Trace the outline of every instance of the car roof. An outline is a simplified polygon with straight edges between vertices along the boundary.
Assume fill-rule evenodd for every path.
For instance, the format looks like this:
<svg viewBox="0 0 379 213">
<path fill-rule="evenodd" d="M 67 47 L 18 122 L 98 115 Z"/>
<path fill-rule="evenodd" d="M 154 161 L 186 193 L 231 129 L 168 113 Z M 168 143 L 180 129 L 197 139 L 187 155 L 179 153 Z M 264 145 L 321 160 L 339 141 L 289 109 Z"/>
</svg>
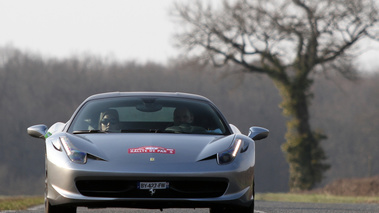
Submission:
<svg viewBox="0 0 379 213">
<path fill-rule="evenodd" d="M 184 98 L 195 99 L 204 101 L 211 102 L 209 99 L 203 96 L 194 94 L 177 92 L 110 92 L 106 93 L 102 93 L 93 95 L 89 97 L 85 100 L 85 102 L 91 100 L 107 98 L 120 97 L 169 97 Z"/>
</svg>

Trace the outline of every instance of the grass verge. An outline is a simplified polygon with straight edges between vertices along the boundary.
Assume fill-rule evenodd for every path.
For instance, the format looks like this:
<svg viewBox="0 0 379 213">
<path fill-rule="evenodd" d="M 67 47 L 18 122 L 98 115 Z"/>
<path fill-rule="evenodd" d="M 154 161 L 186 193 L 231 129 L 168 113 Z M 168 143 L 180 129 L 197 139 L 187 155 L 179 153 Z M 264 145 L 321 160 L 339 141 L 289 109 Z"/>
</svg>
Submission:
<svg viewBox="0 0 379 213">
<path fill-rule="evenodd" d="M 379 197 L 364 197 L 359 196 L 355 197 L 351 196 L 337 196 L 325 194 L 312 194 L 292 193 L 257 193 L 256 196 L 256 200 L 272 201 L 289 202 L 296 202 L 319 203 L 379 203 Z"/>
<path fill-rule="evenodd" d="M 44 198 L 41 196 L 15 196 L 17 197 L 9 196 L 0 196 L 0 211 L 7 210 L 24 210 L 30 208 L 30 207 L 40 205 L 44 203 Z"/>
<path fill-rule="evenodd" d="M 375 203 L 379 204 L 379 197 L 364 197 L 338 196 L 323 194 L 313 194 L 291 193 L 257 193 L 255 198 L 258 200 L 268 201 L 291 202 L 296 202 L 319 203 Z M 20 196 L 14 197 L 8 196 L 0 197 L 0 211 L 9 210 L 24 210 L 34 206 L 41 205 L 44 203 L 44 198 L 41 196 Z"/>
</svg>

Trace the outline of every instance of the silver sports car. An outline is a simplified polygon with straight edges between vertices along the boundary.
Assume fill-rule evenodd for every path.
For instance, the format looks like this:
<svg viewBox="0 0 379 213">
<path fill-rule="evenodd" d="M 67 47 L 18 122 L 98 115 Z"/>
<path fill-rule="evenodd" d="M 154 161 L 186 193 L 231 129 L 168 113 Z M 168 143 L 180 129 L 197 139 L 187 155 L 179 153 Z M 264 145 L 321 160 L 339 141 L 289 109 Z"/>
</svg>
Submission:
<svg viewBox="0 0 379 213">
<path fill-rule="evenodd" d="M 99 208 L 116 207 L 145 208 L 149 209 L 178 208 L 210 208 L 210 212 L 254 212 L 254 186 L 255 140 L 267 138 L 269 130 L 259 127 L 251 127 L 247 136 L 242 134 L 234 125 L 228 123 L 222 114 L 211 101 L 204 97 L 197 95 L 180 93 L 133 92 L 114 92 L 94 95 L 86 99 L 78 108 L 67 123 L 57 122 L 48 129 L 46 125 L 35 125 L 26 129 L 29 135 L 45 140 L 46 147 L 45 212 L 49 213 L 62 212 L 68 213 L 75 212 L 77 207 Z"/>
</svg>

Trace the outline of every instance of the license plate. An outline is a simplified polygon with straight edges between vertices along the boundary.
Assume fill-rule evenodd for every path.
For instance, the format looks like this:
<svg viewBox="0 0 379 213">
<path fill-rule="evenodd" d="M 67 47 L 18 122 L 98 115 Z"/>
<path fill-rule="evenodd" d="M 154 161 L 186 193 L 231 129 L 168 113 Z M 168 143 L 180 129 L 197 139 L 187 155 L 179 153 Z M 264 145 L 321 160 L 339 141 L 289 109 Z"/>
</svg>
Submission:
<svg viewBox="0 0 379 213">
<path fill-rule="evenodd" d="M 138 188 L 143 190 L 144 189 L 149 189 L 147 190 L 154 189 L 165 189 L 169 188 L 169 182 L 140 182 L 139 181 Z"/>
</svg>

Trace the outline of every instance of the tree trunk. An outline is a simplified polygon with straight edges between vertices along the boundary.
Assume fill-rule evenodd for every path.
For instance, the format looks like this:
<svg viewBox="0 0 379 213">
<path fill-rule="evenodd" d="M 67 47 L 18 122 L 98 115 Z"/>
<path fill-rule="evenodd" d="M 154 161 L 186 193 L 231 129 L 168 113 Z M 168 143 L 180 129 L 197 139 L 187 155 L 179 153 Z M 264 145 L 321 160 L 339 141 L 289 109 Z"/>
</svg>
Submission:
<svg viewBox="0 0 379 213">
<path fill-rule="evenodd" d="M 323 149 L 320 145 L 320 141 L 327 138 L 320 133 L 312 132 L 309 120 L 309 114 L 308 107 L 311 95 L 309 92 L 310 85 L 313 83 L 309 80 L 294 80 L 293 82 L 274 80 L 275 84 L 279 90 L 283 101 L 280 106 L 283 110 L 283 114 L 289 118 L 286 124 L 287 128 L 287 132 L 285 136 L 286 141 L 282 146 L 287 161 L 290 167 L 290 178 L 289 182 L 290 190 L 293 191 L 307 190 L 312 188 L 317 183 L 321 181 L 323 177 L 323 172 L 329 168 L 329 165 L 323 163 L 322 161 L 326 159 Z"/>
</svg>

